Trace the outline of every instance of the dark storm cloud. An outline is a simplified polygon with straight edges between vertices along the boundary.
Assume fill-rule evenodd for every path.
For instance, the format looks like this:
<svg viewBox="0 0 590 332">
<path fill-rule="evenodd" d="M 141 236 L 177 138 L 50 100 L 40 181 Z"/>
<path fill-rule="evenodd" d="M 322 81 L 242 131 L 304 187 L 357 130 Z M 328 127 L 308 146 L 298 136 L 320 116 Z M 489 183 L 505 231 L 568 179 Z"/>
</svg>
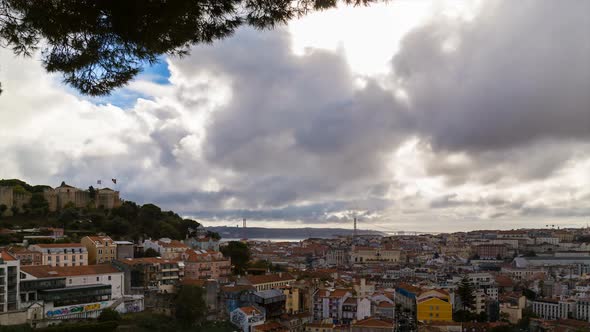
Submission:
<svg viewBox="0 0 590 332">
<path fill-rule="evenodd" d="M 205 71 L 224 77 L 231 83 L 232 97 L 229 104 L 216 111 L 207 129 L 205 156 L 211 164 L 243 174 L 239 183 L 235 183 L 244 194 L 243 200 L 255 205 L 280 206 L 301 200 L 316 199 L 323 195 L 338 194 L 342 187 L 354 187 L 364 191 L 365 186 L 378 185 L 383 179 L 386 154 L 396 147 L 413 125 L 406 109 L 393 98 L 392 93 L 370 81 L 364 89 L 356 90 L 353 81 L 353 76 L 342 56 L 326 51 L 315 51 L 300 57 L 292 54 L 286 32 L 275 31 L 271 33 L 247 30 L 241 30 L 234 39 L 222 42 L 212 47 L 194 48 L 191 59 L 174 63 L 185 76 Z"/>
<path fill-rule="evenodd" d="M 547 189 L 548 204 L 532 203 L 538 193 L 525 191 L 514 197 L 502 190 L 554 180 L 578 161 L 590 157 L 590 25 L 590 1 L 525 1 L 485 2 L 483 12 L 471 22 L 453 22 L 437 19 L 407 35 L 394 59 L 387 84 L 369 78 L 362 89 L 355 85 L 355 77 L 342 54 L 314 49 L 300 57 L 291 53 L 289 34 L 283 30 L 266 31 L 240 30 L 232 39 L 194 48 L 190 57 L 170 59 L 171 77 L 169 104 L 157 98 L 103 121 L 106 127 L 119 120 L 127 124 L 106 134 L 94 127 L 86 137 L 79 133 L 67 137 L 68 127 L 57 130 L 52 143 L 27 142 L 0 147 L 0 152 L 30 179 L 56 186 L 63 180 L 81 187 L 116 178 L 123 197 L 143 203 L 152 202 L 184 214 L 210 220 L 292 220 L 310 224 L 318 222 L 348 223 L 355 213 L 371 219 L 390 208 L 399 208 L 399 214 L 416 222 L 433 212 L 463 221 L 515 217 L 583 217 L 588 211 L 590 196 L 581 190 L 572 206 L 550 206 L 565 194 Z M 416 164 L 391 165 L 392 156 L 401 143 L 418 140 Z M 440 188 L 416 184 L 427 176 L 445 178 Z M 218 104 L 219 82 L 231 92 L 229 100 Z M 481 188 L 482 195 L 469 196 L 459 189 L 462 185 Z M 192 122 L 202 112 L 211 112 L 204 128 Z M 16 118 L 15 124 L 26 123 L 25 118 Z M 393 96 L 407 94 L 407 101 Z M 68 147 L 61 151 L 60 138 Z M 567 189 L 578 184 L 562 183 Z"/>
<path fill-rule="evenodd" d="M 587 14 L 590 10 L 590 1 L 570 1 L 566 3 L 548 1 L 486 2 L 481 14 L 471 23 L 461 24 L 441 20 L 416 30 L 408 35 L 402 43 L 401 50 L 393 60 L 394 78 L 408 94 L 422 134 L 437 154 L 434 162 L 429 167 L 433 174 L 458 175 L 466 181 L 486 181 L 486 174 L 477 174 L 477 178 L 465 178 L 470 173 L 488 169 L 491 179 L 510 173 L 514 166 L 525 166 L 513 174 L 523 179 L 547 177 L 572 155 L 572 148 L 554 149 L 558 154 L 544 153 L 538 142 L 559 142 L 553 144 L 569 144 L 575 142 L 588 142 L 590 137 L 590 40 L 587 33 L 590 29 L 590 21 Z M 438 162 L 446 153 L 463 152 L 468 154 L 472 164 L 454 169 Z M 535 162 L 529 162 L 531 145 L 538 155 L 532 156 Z M 498 174 L 493 174 L 498 161 L 508 167 L 497 168 Z"/>
</svg>

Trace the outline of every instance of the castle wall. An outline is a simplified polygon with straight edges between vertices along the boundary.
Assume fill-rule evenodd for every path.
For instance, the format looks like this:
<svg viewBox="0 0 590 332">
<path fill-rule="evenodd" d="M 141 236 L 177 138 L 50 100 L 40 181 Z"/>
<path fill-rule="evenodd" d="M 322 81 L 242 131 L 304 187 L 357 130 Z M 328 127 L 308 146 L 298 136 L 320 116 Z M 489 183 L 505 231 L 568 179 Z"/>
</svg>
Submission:
<svg viewBox="0 0 590 332">
<path fill-rule="evenodd" d="M 48 189 L 44 190 L 43 195 L 45 199 L 48 203 L 48 209 L 51 213 L 57 211 L 58 207 L 58 198 L 56 193 L 55 190 L 51 189 Z"/>
<path fill-rule="evenodd" d="M 11 187 L 6 187 L 2 186 L 4 187 L 0 187 L 0 206 L 1 204 L 6 205 L 7 209 L 4 213 L 4 215 L 10 215 L 13 213 L 9 210 L 13 205 L 13 188 Z"/>
<path fill-rule="evenodd" d="M 15 206 L 20 210 L 18 211 L 23 212 L 24 208 L 22 207 L 26 204 L 29 204 L 31 199 L 32 195 L 31 193 L 26 192 L 24 193 L 13 193 L 13 206 Z"/>
</svg>

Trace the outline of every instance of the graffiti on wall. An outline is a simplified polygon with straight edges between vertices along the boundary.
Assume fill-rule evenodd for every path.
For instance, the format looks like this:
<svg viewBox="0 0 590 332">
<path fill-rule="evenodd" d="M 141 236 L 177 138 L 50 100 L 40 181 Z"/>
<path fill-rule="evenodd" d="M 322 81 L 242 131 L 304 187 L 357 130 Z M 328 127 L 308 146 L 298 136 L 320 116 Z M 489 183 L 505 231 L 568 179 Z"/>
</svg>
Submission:
<svg viewBox="0 0 590 332">
<path fill-rule="evenodd" d="M 92 311 L 99 310 L 106 307 L 108 304 L 108 302 L 103 302 L 99 303 L 96 303 L 84 305 L 79 305 L 60 308 L 55 308 L 46 312 L 47 317 L 51 318 L 52 317 L 74 314 Z"/>
</svg>

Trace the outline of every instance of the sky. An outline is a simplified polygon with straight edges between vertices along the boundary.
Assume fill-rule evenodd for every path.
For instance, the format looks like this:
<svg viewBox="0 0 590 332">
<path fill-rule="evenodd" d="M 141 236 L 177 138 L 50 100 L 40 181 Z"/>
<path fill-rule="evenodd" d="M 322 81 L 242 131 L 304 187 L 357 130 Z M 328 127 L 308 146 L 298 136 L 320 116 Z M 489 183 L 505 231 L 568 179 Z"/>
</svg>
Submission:
<svg viewBox="0 0 590 332">
<path fill-rule="evenodd" d="M 312 14 L 269 32 L 242 28 L 232 38 L 193 47 L 188 57 L 162 57 L 160 63 L 145 70 L 136 80 L 105 98 L 88 98 L 61 83 L 61 76 L 45 73 L 38 58 L 20 58 L 0 48 L 0 80 L 4 91 L 0 98 L 0 178 L 19 178 L 33 184 L 59 185 L 62 181 L 85 189 L 98 181 L 120 191 L 123 198 L 141 203 L 153 203 L 206 224 L 235 226 L 245 217 L 251 227 L 352 227 L 352 217 L 358 217 L 361 230 L 440 232 L 531 227 L 585 227 L 590 218 L 590 2 L 584 0 L 556 1 L 543 0 L 489 1 L 394 1 L 365 8 L 344 7 Z"/>
</svg>

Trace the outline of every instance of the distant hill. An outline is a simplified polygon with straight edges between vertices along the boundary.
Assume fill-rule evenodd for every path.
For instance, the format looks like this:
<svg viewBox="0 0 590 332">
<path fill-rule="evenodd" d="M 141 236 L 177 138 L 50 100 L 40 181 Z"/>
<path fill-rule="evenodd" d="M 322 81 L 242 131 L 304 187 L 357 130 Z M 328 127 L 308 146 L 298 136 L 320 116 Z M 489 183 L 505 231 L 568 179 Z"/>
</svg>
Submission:
<svg viewBox="0 0 590 332">
<path fill-rule="evenodd" d="M 352 229 L 334 228 L 274 228 L 248 227 L 246 230 L 246 235 L 248 238 L 265 239 L 294 239 L 317 238 L 329 238 L 339 236 L 347 236 L 352 235 Z M 222 238 L 230 238 L 235 239 L 244 237 L 243 228 L 222 226 L 223 227 L 206 227 L 206 229 L 220 234 Z M 359 230 L 357 234 L 370 235 L 385 235 L 384 233 L 376 231 Z"/>
</svg>

